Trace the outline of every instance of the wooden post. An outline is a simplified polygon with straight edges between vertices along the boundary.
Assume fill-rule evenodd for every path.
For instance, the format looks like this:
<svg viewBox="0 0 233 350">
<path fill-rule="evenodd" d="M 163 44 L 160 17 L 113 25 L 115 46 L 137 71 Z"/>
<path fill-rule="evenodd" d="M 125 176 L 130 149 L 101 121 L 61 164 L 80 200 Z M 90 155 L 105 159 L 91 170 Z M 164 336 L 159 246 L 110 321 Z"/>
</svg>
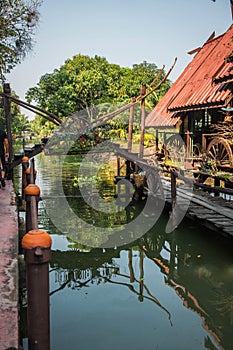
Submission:
<svg viewBox="0 0 233 350">
<path fill-rule="evenodd" d="M 30 161 L 30 182 L 31 184 L 35 184 L 35 164 L 34 159 L 33 157 Z"/>
<path fill-rule="evenodd" d="M 3 93 L 9 96 L 4 96 L 4 106 L 6 122 L 6 128 L 9 146 L 9 154 L 8 163 L 11 164 L 13 156 L 12 141 L 11 119 L 11 106 L 10 99 L 11 91 L 10 84 L 8 83 L 4 83 L 3 86 Z M 9 174 L 8 172 L 8 178 L 11 179 L 12 179 L 13 176 L 12 169 Z"/>
<path fill-rule="evenodd" d="M 126 160 L 126 178 L 129 179 L 130 179 L 131 168 L 130 167 L 130 160 Z"/>
<path fill-rule="evenodd" d="M 172 170 L 171 173 L 171 193 L 172 203 L 172 207 L 174 207 L 176 203 L 176 176 L 174 172 Z"/>
<path fill-rule="evenodd" d="M 220 187 L 220 181 L 219 177 L 215 176 L 217 177 L 214 177 L 214 186 L 216 187 Z M 214 195 L 215 197 L 219 197 L 220 194 L 219 191 L 215 191 Z"/>
<path fill-rule="evenodd" d="M 120 176 L 120 158 L 121 157 L 117 156 L 117 176 Z"/>
<path fill-rule="evenodd" d="M 202 151 L 205 152 L 206 152 L 207 147 L 207 143 L 206 136 L 204 133 L 202 136 Z"/>
<path fill-rule="evenodd" d="M 143 157 L 144 149 L 144 143 L 145 125 L 146 112 L 145 109 L 145 98 L 143 98 L 141 102 L 141 123 L 140 130 L 141 128 L 140 138 L 140 142 L 139 157 Z M 140 96 L 144 96 L 146 93 L 146 88 L 145 86 L 141 86 L 140 91 Z"/>
<path fill-rule="evenodd" d="M 133 130 L 134 113 L 134 105 L 132 105 L 130 108 L 129 126 L 128 129 L 128 151 L 131 152 L 132 150 L 132 146 Z M 132 103 L 134 103 L 136 100 L 134 96 L 131 100 Z"/>
<path fill-rule="evenodd" d="M 184 134 L 186 134 L 186 158 L 190 158 L 191 150 L 191 133 L 192 132 L 188 131 Z"/>
<path fill-rule="evenodd" d="M 27 302 L 28 306 L 27 310 L 28 340 L 29 350 L 50 350 L 50 317 L 49 294 L 49 262 L 51 254 L 51 247 L 52 241 L 50 235 L 45 231 L 36 229 L 38 230 L 30 230 L 22 239 L 22 246 L 24 250 L 24 257 L 26 264 L 27 295 Z"/>
<path fill-rule="evenodd" d="M 40 189 L 37 185 L 33 184 L 29 184 L 25 189 L 26 209 L 26 232 L 28 232 L 31 230 L 37 229 L 38 227 L 38 204 L 40 193 Z"/>
<path fill-rule="evenodd" d="M 36 170 L 35 168 L 34 171 L 32 171 L 33 165 L 31 169 L 29 166 L 26 170 L 26 174 L 27 184 L 35 184 L 37 171 Z"/>
<path fill-rule="evenodd" d="M 165 131 L 164 130 L 163 137 L 163 141 L 164 145 L 166 145 L 167 139 L 167 135 Z"/>
<path fill-rule="evenodd" d="M 156 129 L 156 152 L 160 151 L 159 150 L 159 139 L 158 135 L 159 135 L 158 129 Z"/>
</svg>

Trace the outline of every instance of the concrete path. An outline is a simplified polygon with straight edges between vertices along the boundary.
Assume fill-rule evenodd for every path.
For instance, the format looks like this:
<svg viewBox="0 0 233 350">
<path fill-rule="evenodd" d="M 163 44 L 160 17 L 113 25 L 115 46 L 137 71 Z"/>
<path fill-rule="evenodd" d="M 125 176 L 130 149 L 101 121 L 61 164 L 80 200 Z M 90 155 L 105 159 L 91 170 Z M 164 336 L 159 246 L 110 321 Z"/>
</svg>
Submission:
<svg viewBox="0 0 233 350">
<path fill-rule="evenodd" d="M 7 180 L 5 189 L 0 189 L 0 350 L 14 349 L 18 349 L 18 221 L 17 208 L 15 204 L 15 197 L 12 182 L 13 181 Z"/>
</svg>

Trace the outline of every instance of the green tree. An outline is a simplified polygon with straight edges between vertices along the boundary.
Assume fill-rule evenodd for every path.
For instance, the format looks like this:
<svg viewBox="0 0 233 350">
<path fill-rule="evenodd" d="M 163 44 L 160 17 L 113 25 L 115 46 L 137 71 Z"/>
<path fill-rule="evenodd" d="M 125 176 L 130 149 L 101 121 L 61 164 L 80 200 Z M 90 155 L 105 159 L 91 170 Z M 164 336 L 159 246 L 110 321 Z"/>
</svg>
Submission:
<svg viewBox="0 0 233 350">
<path fill-rule="evenodd" d="M 60 117 L 66 116 L 76 111 L 84 109 L 88 107 L 115 99 L 119 96 L 119 91 L 118 87 L 119 77 L 122 74 L 120 66 L 109 64 L 106 59 L 98 56 L 91 58 L 87 56 L 77 55 L 72 59 L 68 59 L 63 66 L 61 66 L 59 70 L 55 69 L 53 73 L 42 76 L 36 87 L 29 89 L 26 95 L 27 100 L 30 102 L 34 100 L 39 106 L 55 114 Z"/>
<path fill-rule="evenodd" d="M 32 131 L 31 130 L 30 123 L 28 118 L 29 117 L 23 114 L 19 113 L 16 120 L 13 120 L 13 124 L 12 131 L 14 134 L 21 135 L 23 133 Z"/>
<path fill-rule="evenodd" d="M 41 0 L 0 0 L 0 79 L 4 81 L 4 74 L 9 73 L 16 64 L 20 63 L 27 53 L 32 49 L 33 37 L 39 18 L 38 9 L 41 3 Z"/>
<path fill-rule="evenodd" d="M 37 115 L 31 122 L 30 120 L 30 130 L 36 135 L 40 137 L 45 137 L 49 136 L 54 129 L 55 129 L 55 125 L 51 122 Z"/>
<path fill-rule="evenodd" d="M 78 111 L 85 109 L 93 120 L 93 111 L 97 117 L 98 113 L 102 115 L 118 107 L 115 103 L 119 103 L 124 104 L 129 102 L 132 97 L 139 95 L 140 86 L 144 85 L 148 87 L 157 75 L 159 70 L 155 64 L 145 62 L 136 64 L 131 68 L 120 67 L 119 65 L 109 63 L 105 58 L 97 56 L 91 57 L 79 54 L 70 59 L 67 59 L 64 65 L 50 73 L 43 76 L 35 87 L 29 89 L 26 95 L 27 100 L 36 102 L 38 106 L 53 113 L 64 120 L 66 116 Z M 147 99 L 148 107 L 153 107 L 170 86 L 170 82 L 168 79 L 155 94 L 150 95 Z M 127 111 L 118 118 L 119 123 L 124 124 L 129 115 Z M 164 77 L 164 73 L 160 76 L 160 80 Z M 44 123 L 40 118 L 42 127 Z M 102 107 L 96 108 L 97 105 Z M 37 117 L 37 125 L 39 119 Z"/>
</svg>

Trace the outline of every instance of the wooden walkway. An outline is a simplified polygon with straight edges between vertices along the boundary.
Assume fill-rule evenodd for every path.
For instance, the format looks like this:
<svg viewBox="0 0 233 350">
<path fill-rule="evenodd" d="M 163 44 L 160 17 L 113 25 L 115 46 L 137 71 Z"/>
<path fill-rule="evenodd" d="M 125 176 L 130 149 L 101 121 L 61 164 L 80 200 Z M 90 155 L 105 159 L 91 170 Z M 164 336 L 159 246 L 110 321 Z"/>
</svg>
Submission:
<svg viewBox="0 0 233 350">
<path fill-rule="evenodd" d="M 210 195 L 207 191 L 195 189 L 194 183 L 187 186 L 181 185 L 176 188 L 177 197 L 176 201 L 180 209 L 186 210 L 185 216 L 197 222 L 203 226 L 220 234 L 229 237 L 233 237 L 233 194 L 230 201 L 225 200 L 221 197 L 214 197 L 214 195 Z M 140 158 L 133 153 L 128 152 L 126 149 L 116 149 L 116 153 L 120 156 L 133 162 L 138 165 L 142 169 L 154 169 L 153 165 L 148 164 L 147 160 Z M 162 179 L 162 184 L 166 201 L 168 205 L 172 206 L 171 185 L 170 181 Z"/>
<path fill-rule="evenodd" d="M 222 234 L 229 237 L 229 236 L 233 237 L 233 197 L 231 202 L 219 197 L 214 197 L 207 193 L 202 190 L 191 190 L 181 186 L 182 187 L 177 187 L 177 198 L 178 204 L 182 209 L 182 204 L 186 205 L 188 201 L 189 203 L 187 210 L 186 217 L 195 221 L 207 228 Z M 166 201 L 171 205 L 172 199 L 171 200 L 170 182 L 164 180 L 163 185 L 165 192 Z"/>
</svg>

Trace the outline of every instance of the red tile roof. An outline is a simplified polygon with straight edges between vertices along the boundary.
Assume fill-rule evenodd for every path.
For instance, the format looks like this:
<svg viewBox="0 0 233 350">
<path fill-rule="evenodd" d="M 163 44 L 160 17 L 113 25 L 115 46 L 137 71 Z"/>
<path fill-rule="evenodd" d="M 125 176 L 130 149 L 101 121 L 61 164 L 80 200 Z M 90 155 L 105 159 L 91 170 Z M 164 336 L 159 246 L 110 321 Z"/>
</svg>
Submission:
<svg viewBox="0 0 233 350">
<path fill-rule="evenodd" d="M 169 90 L 156 106 L 146 119 L 146 127 L 174 127 L 180 119 L 181 113 L 185 111 L 199 109 L 220 107 L 225 105 L 232 94 L 231 88 L 228 83 L 233 80 L 233 63 L 230 58 L 229 60 L 225 59 L 233 54 L 233 24 L 226 33 L 212 40 L 206 42 L 200 50 L 178 78 Z"/>
</svg>

